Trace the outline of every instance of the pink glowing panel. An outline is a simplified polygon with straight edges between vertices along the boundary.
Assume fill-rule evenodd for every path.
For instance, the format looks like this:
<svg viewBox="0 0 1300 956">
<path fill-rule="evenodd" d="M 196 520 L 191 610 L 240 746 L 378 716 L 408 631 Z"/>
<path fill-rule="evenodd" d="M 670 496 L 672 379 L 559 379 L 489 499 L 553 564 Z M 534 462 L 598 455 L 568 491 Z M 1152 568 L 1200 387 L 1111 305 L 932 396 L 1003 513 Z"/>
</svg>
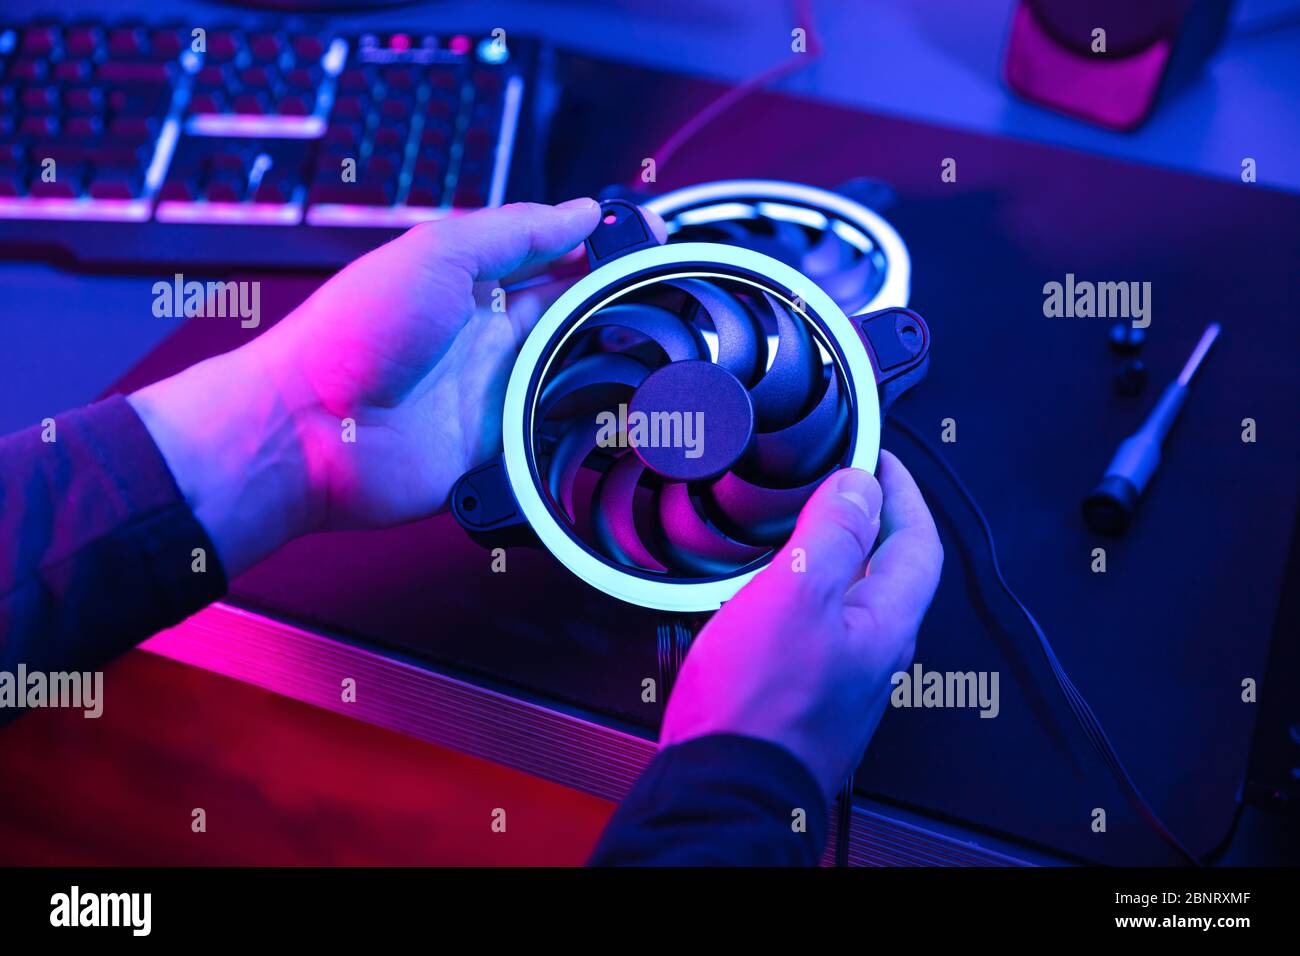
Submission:
<svg viewBox="0 0 1300 956">
<path fill-rule="evenodd" d="M 223 137 L 259 137 L 289 139 L 309 139 L 321 136 L 325 128 L 325 119 L 321 116 L 272 116 L 237 114 L 197 114 L 186 122 L 186 132 L 196 136 Z"/>
<path fill-rule="evenodd" d="M 147 199 L 106 199 L 47 197 L 0 197 L 0 219 L 29 219 L 97 221 L 148 221 L 151 205 Z"/>
<path fill-rule="evenodd" d="M 447 208 L 402 206 L 382 207 L 338 204 L 311 205 L 306 214 L 306 222 L 316 226 L 371 227 L 402 227 L 472 211 Z"/>
<path fill-rule="evenodd" d="M 1027 3 L 1022 3 L 1015 12 L 1005 63 L 1005 74 L 1008 84 L 1020 95 L 1061 111 L 1110 128 L 1126 130 L 1135 128 L 1147 117 L 1154 103 L 1163 73 L 1173 50 L 1170 37 L 1161 37 L 1142 50 L 1126 57 L 1090 58 L 1060 45 L 1038 20 Z"/>
<path fill-rule="evenodd" d="M 296 226 L 302 219 L 303 208 L 301 203 L 276 204 L 261 203 L 186 202 L 165 201 L 159 204 L 156 215 L 158 221 L 176 223 L 206 223 L 276 225 Z"/>
</svg>

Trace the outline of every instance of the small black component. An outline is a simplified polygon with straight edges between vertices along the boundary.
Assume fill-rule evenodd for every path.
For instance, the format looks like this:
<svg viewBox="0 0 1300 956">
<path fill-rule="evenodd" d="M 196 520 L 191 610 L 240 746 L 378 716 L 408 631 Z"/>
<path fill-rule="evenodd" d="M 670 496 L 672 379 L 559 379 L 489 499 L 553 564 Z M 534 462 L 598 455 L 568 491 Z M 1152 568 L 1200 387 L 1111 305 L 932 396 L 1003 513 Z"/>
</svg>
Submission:
<svg viewBox="0 0 1300 956">
<path fill-rule="evenodd" d="M 1127 527 L 1136 509 L 1140 492 L 1127 478 L 1109 474 L 1084 501 L 1083 510 L 1085 521 L 1092 530 L 1101 534 L 1113 536 L 1121 534 Z"/>
<path fill-rule="evenodd" d="M 1131 359 L 1115 374 L 1114 379 L 1115 388 L 1122 395 L 1131 397 L 1140 394 L 1144 389 L 1148 379 L 1148 371 L 1144 363 L 1138 359 Z"/>
<path fill-rule="evenodd" d="M 635 203 L 622 199 L 607 199 L 600 203 L 601 220 L 587 240 L 588 260 L 592 269 L 629 253 L 659 244 L 657 239 Z"/>
<path fill-rule="evenodd" d="M 1109 339 L 1112 349 L 1122 354 L 1129 354 L 1138 351 L 1145 342 L 1146 338 L 1146 329 L 1134 327 L 1131 322 L 1123 321 L 1113 324 L 1109 331 Z"/>
</svg>

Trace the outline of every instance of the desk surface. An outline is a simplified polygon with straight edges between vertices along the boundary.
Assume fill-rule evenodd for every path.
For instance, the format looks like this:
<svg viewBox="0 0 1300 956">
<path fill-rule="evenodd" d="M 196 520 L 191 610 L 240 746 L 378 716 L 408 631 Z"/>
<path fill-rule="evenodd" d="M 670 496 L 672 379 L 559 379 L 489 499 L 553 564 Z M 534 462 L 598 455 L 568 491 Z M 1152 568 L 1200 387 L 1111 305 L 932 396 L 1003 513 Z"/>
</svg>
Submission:
<svg viewBox="0 0 1300 956">
<path fill-rule="evenodd" d="M 581 865 L 613 809 L 610 803 L 540 779 L 341 716 L 142 651 L 133 651 L 110 666 L 105 682 L 110 699 L 100 719 L 85 719 L 78 710 L 34 711 L 0 733 L 0 866 L 310 865 Z M 493 811 L 506 809 L 506 832 L 492 831 Z M 192 830 L 193 809 L 205 810 L 207 832 Z"/>
</svg>

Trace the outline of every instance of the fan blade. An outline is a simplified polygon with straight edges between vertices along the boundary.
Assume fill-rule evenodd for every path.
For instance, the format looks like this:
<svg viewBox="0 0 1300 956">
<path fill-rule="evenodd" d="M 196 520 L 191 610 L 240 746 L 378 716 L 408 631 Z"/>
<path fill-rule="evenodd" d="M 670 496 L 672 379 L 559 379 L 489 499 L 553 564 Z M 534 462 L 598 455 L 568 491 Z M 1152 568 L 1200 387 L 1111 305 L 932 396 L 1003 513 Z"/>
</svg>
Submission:
<svg viewBox="0 0 1300 956">
<path fill-rule="evenodd" d="M 773 220 L 775 239 L 785 251 L 784 260 L 796 266 L 806 255 L 810 245 L 809 233 L 806 229 L 795 223 L 784 220 Z"/>
<path fill-rule="evenodd" d="M 789 223 L 776 223 L 774 232 L 761 232 L 751 227 L 739 238 L 732 243 L 769 256 L 796 268 L 808 244 L 806 236 L 801 229 Z M 788 230 L 782 229 L 784 225 Z"/>
<path fill-rule="evenodd" d="M 664 350 L 671 362 L 705 358 L 708 354 L 704 340 L 695 326 L 683 321 L 668 310 L 656 306 L 643 304 L 617 304 L 600 310 L 586 322 L 584 329 L 614 326 L 630 329 L 652 340 Z"/>
<path fill-rule="evenodd" d="M 680 289 L 697 302 L 710 317 L 718 337 L 718 363 L 732 373 L 742 384 L 749 386 L 763 367 L 766 357 L 765 339 L 758 334 L 755 320 L 741 301 L 714 283 L 693 278 L 667 280 L 668 284 Z"/>
<path fill-rule="evenodd" d="M 704 575 L 723 574 L 754 561 L 766 554 L 771 549 L 743 544 L 728 537 L 708 524 L 700 515 L 693 503 L 688 485 L 681 482 L 665 484 L 658 497 L 658 508 L 661 530 L 673 561 L 691 573 Z"/>
<path fill-rule="evenodd" d="M 818 281 L 848 265 L 849 255 L 849 245 L 832 231 L 828 229 L 823 232 L 815 245 L 804 255 L 800 264 L 804 273 Z"/>
<path fill-rule="evenodd" d="M 876 263 L 870 255 L 863 255 L 853 265 L 843 269 L 830 272 L 818 279 L 818 284 L 835 301 L 843 306 L 847 312 L 852 312 L 867 301 L 873 289 L 876 275 Z"/>
<path fill-rule="evenodd" d="M 773 482 L 801 485 L 826 472 L 841 450 L 847 433 L 847 404 L 841 400 L 839 377 L 832 368 L 821 399 L 808 415 L 787 428 L 755 435 L 753 444 L 743 463 L 743 474 Z"/>
<path fill-rule="evenodd" d="M 536 418 L 540 420 L 546 417 L 559 402 L 572 396 L 577 407 L 568 411 L 570 415 L 585 410 L 593 410 L 609 405 L 611 397 L 635 389 L 650 374 L 648 367 L 632 358 L 616 353 L 596 353 L 582 358 L 558 372 L 543 390 L 537 405 Z"/>
<path fill-rule="evenodd" d="M 629 452 L 623 455 L 603 477 L 597 487 L 593 503 L 593 524 L 596 536 L 605 552 L 620 562 L 653 571 L 668 572 L 666 566 L 650 553 L 637 532 L 635 516 L 638 482 L 645 469 L 637 456 Z"/>
<path fill-rule="evenodd" d="M 812 401 L 816 386 L 821 378 L 821 358 L 815 343 L 803 320 L 790 314 L 786 307 L 764 292 L 763 296 L 776 321 L 778 333 L 778 346 L 771 366 L 751 391 L 758 431 L 774 431 L 788 426 L 799 420 Z"/>
<path fill-rule="evenodd" d="M 723 219 L 718 221 L 683 227 L 683 235 L 691 241 L 718 241 L 727 244 L 744 246 L 751 240 L 751 232 L 738 221 L 730 219 Z M 706 233 L 706 236 L 696 236 L 696 232 Z"/>
<path fill-rule="evenodd" d="M 759 486 L 743 479 L 733 472 L 727 472 L 709 487 L 709 496 L 719 513 L 721 525 L 737 539 L 756 544 L 779 545 L 787 539 L 795 525 L 799 511 L 824 478 L 790 489 L 775 489 Z"/>
<path fill-rule="evenodd" d="M 588 457 L 596 450 L 598 437 L 601 427 L 595 419 L 577 418 L 565 428 L 554 449 L 547 467 L 547 484 L 553 497 L 572 521 L 575 516 L 573 501 L 574 488 L 579 470 Z"/>
</svg>

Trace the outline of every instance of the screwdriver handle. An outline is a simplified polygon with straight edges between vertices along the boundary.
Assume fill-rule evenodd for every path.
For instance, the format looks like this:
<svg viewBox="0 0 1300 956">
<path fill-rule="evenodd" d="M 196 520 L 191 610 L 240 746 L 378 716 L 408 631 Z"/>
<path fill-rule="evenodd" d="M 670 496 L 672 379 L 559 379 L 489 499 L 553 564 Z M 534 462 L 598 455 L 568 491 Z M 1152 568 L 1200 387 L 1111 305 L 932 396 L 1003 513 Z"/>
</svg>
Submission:
<svg viewBox="0 0 1300 956">
<path fill-rule="evenodd" d="M 1165 389 L 1156 406 L 1141 427 L 1121 443 L 1104 473 L 1104 478 L 1120 477 L 1129 482 L 1138 496 L 1142 493 L 1159 464 L 1162 446 L 1187 397 L 1188 387 L 1175 382 Z"/>
</svg>

